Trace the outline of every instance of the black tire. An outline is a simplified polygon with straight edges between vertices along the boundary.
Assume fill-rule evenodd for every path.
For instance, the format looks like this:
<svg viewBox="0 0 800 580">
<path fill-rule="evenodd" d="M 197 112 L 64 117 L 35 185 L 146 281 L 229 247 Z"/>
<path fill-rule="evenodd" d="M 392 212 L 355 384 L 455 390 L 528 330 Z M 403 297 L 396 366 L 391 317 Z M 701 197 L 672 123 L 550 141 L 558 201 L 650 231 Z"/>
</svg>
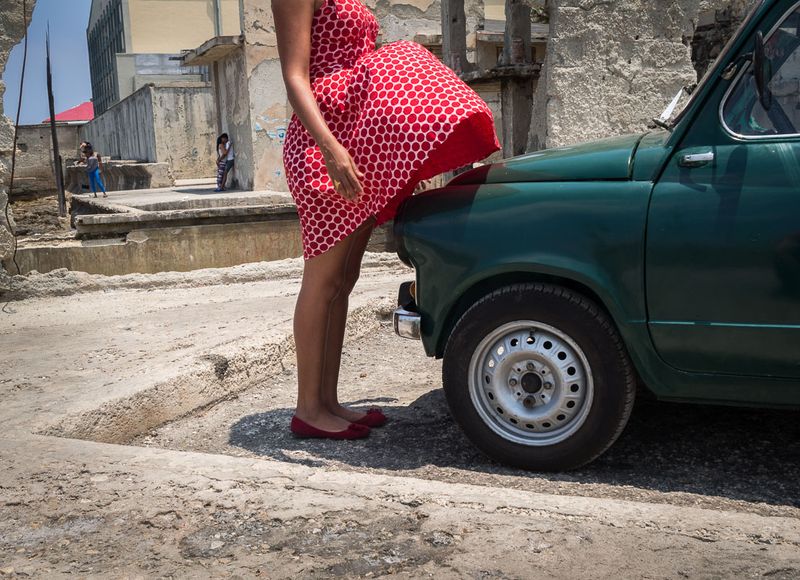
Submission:
<svg viewBox="0 0 800 580">
<path fill-rule="evenodd" d="M 624 345 L 612 321 L 595 303 L 579 293 L 560 286 L 538 283 L 526 283 L 508 286 L 495 291 L 481 299 L 465 312 L 455 326 L 446 345 L 443 364 L 443 384 L 450 411 L 470 440 L 491 459 L 520 468 L 539 471 L 560 471 L 574 469 L 592 461 L 605 452 L 623 431 L 631 412 L 636 394 L 636 377 Z M 517 321 L 538 322 L 558 330 L 578 346 L 589 365 L 593 391 L 590 403 L 586 400 L 581 422 L 575 419 L 576 430 L 565 439 L 554 443 L 523 444 L 498 434 L 480 414 L 470 394 L 470 362 L 484 339 L 502 326 Z"/>
</svg>

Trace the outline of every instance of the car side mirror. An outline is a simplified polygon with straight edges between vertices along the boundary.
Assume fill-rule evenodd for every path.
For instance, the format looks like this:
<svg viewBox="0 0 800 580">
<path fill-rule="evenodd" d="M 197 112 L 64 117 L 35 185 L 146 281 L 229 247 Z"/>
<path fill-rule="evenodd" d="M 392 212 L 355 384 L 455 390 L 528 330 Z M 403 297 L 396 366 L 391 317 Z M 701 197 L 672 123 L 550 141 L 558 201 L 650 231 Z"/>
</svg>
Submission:
<svg viewBox="0 0 800 580">
<path fill-rule="evenodd" d="M 759 99 L 762 106 L 765 110 L 770 110 L 772 103 L 772 94 L 769 87 L 769 83 L 772 77 L 772 68 L 771 61 L 766 57 L 763 33 L 758 31 L 755 37 L 755 44 L 753 56 L 753 70 L 754 78 Z"/>
</svg>

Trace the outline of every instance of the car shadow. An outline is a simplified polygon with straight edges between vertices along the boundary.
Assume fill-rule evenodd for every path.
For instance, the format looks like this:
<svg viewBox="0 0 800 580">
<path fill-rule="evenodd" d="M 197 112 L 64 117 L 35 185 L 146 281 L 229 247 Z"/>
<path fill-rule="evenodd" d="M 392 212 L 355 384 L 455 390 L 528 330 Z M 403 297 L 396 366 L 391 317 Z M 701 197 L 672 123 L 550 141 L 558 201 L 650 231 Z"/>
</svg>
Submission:
<svg viewBox="0 0 800 580">
<path fill-rule="evenodd" d="M 629 486 L 661 492 L 681 492 L 775 505 L 800 507 L 800 457 L 796 444 L 800 439 L 800 415 L 793 411 L 771 410 L 661 403 L 649 400 L 639 400 L 624 433 L 606 453 L 588 466 L 566 473 L 534 473 L 502 466 L 490 460 L 472 445 L 451 418 L 441 388 L 425 394 L 407 406 L 384 406 L 391 422 L 362 441 L 343 441 L 295 439 L 287 428 L 294 409 L 278 409 L 243 417 L 232 426 L 229 437 L 230 444 L 266 458 L 312 466 L 328 465 L 332 462 L 356 468 L 392 471 L 424 470 L 431 467 L 464 470 L 497 476 L 518 487 L 524 487 L 526 480 L 535 479 L 559 482 Z M 349 402 L 355 407 L 392 403 L 391 398 Z"/>
</svg>

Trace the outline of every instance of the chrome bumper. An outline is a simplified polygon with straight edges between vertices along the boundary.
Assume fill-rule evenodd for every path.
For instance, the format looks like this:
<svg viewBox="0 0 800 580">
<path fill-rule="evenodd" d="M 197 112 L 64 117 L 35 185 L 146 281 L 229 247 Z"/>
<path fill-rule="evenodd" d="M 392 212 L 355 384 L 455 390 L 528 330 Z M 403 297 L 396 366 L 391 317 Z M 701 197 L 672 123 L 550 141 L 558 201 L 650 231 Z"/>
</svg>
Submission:
<svg viewBox="0 0 800 580">
<path fill-rule="evenodd" d="M 420 322 L 421 318 L 419 313 L 407 311 L 403 308 L 399 308 L 394 311 L 393 318 L 395 333 L 401 337 L 411 339 L 420 339 Z"/>
</svg>

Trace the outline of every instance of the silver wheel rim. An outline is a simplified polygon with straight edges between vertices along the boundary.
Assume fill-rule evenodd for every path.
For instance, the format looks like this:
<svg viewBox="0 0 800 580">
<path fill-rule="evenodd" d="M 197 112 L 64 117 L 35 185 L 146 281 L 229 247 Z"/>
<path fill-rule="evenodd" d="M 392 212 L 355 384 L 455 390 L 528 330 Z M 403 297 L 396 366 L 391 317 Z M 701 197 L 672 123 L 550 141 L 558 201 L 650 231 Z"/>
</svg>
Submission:
<svg viewBox="0 0 800 580">
<path fill-rule="evenodd" d="M 469 390 L 472 404 L 488 427 L 503 439 L 526 446 L 549 446 L 565 440 L 573 435 L 584 423 L 591 407 L 594 391 L 591 369 L 583 350 L 568 335 L 556 328 L 536 321 L 515 321 L 496 328 L 482 340 L 472 355 L 469 367 Z"/>
</svg>

